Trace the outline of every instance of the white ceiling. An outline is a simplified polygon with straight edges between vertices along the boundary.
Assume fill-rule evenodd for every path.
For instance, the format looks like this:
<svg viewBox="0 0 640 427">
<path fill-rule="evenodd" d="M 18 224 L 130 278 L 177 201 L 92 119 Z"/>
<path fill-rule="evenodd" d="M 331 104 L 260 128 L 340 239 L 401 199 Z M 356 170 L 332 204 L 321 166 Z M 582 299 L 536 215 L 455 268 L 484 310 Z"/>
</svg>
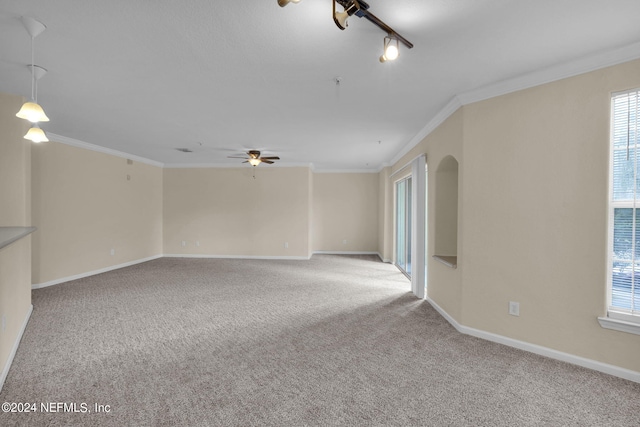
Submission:
<svg viewBox="0 0 640 427">
<path fill-rule="evenodd" d="M 39 82 L 38 99 L 52 121 L 41 126 L 47 132 L 171 165 L 235 165 L 239 160 L 226 157 L 250 148 L 281 156 L 280 166 L 311 164 L 318 170 L 377 170 L 417 141 L 426 127 L 455 96 L 546 69 L 562 71 L 591 57 L 616 62 L 609 52 L 624 51 L 626 57 L 640 57 L 640 0 L 368 0 L 370 11 L 415 45 L 410 51 L 401 46 L 400 58 L 392 63 L 379 63 L 385 33 L 363 18 L 351 17 L 348 30 L 340 31 L 332 21 L 330 0 L 304 0 L 281 9 L 275 0 L 233 1 L 208 0 L 168 1 L 0 0 L 0 91 L 30 96 L 30 38 L 18 17 L 25 15 L 41 20 L 48 29 L 35 39 L 35 63 L 49 70 Z M 175 148 L 191 148 L 193 153 L 178 152 Z"/>
</svg>

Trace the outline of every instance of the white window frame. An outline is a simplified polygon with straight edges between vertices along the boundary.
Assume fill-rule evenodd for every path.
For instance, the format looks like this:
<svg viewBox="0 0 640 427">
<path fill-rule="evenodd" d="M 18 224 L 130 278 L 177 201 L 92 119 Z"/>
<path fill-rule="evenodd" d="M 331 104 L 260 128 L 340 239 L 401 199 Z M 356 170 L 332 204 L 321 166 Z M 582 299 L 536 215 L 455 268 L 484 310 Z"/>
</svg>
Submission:
<svg viewBox="0 0 640 427">
<path fill-rule="evenodd" d="M 613 201 L 614 147 L 614 132 L 615 128 L 614 105 L 614 99 L 620 95 L 638 93 L 640 96 L 640 89 L 635 89 L 622 92 L 613 93 L 611 96 L 611 110 L 610 117 L 611 121 L 610 130 L 610 150 L 609 168 L 608 223 L 607 291 L 607 316 L 598 318 L 600 325 L 604 328 L 640 335 L 640 313 L 634 312 L 628 312 L 623 309 L 612 307 L 612 285 L 614 253 L 613 249 L 614 241 L 614 208 L 629 208 L 634 209 L 633 213 L 636 213 L 635 209 L 640 209 L 640 193 L 634 201 Z M 640 149 L 640 145 L 636 141 L 633 148 Z M 640 235 L 634 238 L 636 240 L 640 239 Z M 636 170 L 636 174 L 640 174 L 640 170 Z M 636 116 L 636 123 L 640 120 Z M 635 247 L 635 241 L 631 244 Z M 640 288 L 640 282 L 636 285 Z M 640 253 L 637 258 L 640 260 Z M 632 226 L 634 231 L 636 226 Z M 632 272 L 632 276 L 636 272 Z"/>
</svg>

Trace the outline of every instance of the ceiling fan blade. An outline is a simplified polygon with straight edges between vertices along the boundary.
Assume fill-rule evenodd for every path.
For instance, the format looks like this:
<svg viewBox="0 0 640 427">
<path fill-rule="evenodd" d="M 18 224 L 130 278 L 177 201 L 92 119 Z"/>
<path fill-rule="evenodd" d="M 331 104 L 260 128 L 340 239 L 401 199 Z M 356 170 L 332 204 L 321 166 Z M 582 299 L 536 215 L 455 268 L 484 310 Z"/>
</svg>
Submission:
<svg viewBox="0 0 640 427">
<path fill-rule="evenodd" d="M 268 164 L 273 164 L 274 162 L 270 160 L 266 160 L 263 158 L 259 159 L 261 160 L 261 162 Z"/>
<path fill-rule="evenodd" d="M 276 156 L 272 156 L 270 157 L 262 157 L 259 159 L 264 160 L 280 160 L 280 158 Z"/>
<path fill-rule="evenodd" d="M 247 163 L 250 161 L 246 160 L 241 163 Z"/>
</svg>

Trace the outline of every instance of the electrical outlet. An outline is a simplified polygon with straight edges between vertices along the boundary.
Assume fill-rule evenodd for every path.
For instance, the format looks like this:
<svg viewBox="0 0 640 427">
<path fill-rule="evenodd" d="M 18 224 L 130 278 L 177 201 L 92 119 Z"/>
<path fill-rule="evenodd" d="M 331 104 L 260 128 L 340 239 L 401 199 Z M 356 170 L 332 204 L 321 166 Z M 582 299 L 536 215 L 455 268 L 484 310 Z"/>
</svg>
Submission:
<svg viewBox="0 0 640 427">
<path fill-rule="evenodd" d="M 286 242 L 284 243 L 284 247 L 286 250 L 289 246 L 288 247 L 288 242 Z"/>
<path fill-rule="evenodd" d="M 182 247 L 185 247 L 186 245 L 186 241 L 182 241 L 181 244 Z"/>
<path fill-rule="evenodd" d="M 6 328 L 6 316 L 4 315 L 2 315 L 2 332 L 5 332 Z"/>
<path fill-rule="evenodd" d="M 195 242 L 197 247 L 201 246 L 200 245 L 199 241 L 197 241 Z"/>
<path fill-rule="evenodd" d="M 515 316 L 519 316 L 519 304 L 518 302 L 510 301 L 509 304 L 509 314 Z"/>
<path fill-rule="evenodd" d="M 112 248 L 110 251 L 110 255 L 113 256 L 115 255 L 115 249 Z"/>
<path fill-rule="evenodd" d="M 346 245 L 347 244 L 347 240 L 345 238 L 342 243 L 344 244 L 342 245 Z"/>
</svg>

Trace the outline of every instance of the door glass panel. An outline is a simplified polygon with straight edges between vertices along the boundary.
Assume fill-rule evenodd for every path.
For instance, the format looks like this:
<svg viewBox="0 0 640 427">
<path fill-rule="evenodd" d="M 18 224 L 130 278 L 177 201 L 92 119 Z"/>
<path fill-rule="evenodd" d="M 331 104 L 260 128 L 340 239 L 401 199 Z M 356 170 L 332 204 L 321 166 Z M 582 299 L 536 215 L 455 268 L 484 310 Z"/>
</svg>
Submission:
<svg viewBox="0 0 640 427">
<path fill-rule="evenodd" d="M 411 271 L 411 198 L 411 177 L 396 183 L 396 265 L 406 274 L 410 277 Z"/>
</svg>

